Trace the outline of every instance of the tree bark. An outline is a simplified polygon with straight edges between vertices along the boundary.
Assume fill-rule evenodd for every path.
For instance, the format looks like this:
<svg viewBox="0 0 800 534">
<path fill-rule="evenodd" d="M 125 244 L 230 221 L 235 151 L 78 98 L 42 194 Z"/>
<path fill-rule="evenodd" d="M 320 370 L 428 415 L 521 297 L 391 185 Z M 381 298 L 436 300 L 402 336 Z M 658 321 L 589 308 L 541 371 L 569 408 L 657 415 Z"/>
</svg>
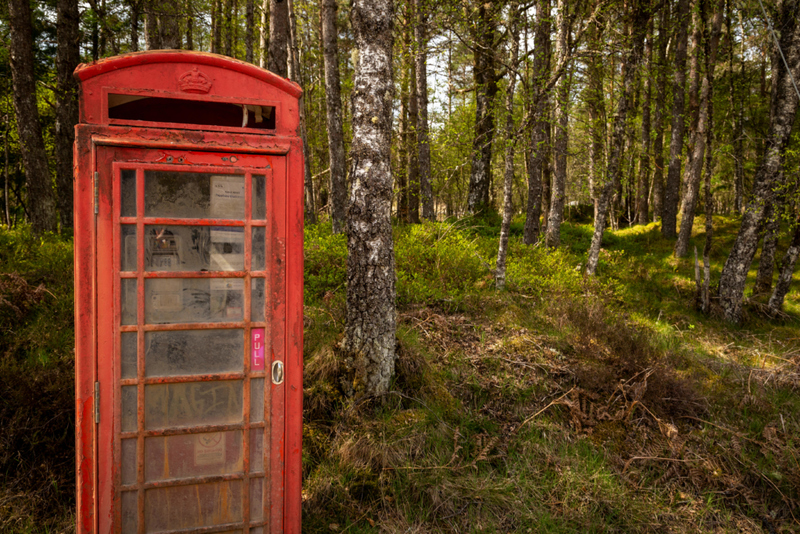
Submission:
<svg viewBox="0 0 800 534">
<path fill-rule="evenodd" d="M 305 96 L 301 96 L 299 103 L 300 133 L 303 144 L 304 166 L 304 219 L 309 224 L 317 224 L 314 188 L 311 170 L 311 157 L 308 143 L 307 126 L 307 119 L 305 101 Z M 294 0 L 285 0 L 288 4 L 290 37 L 289 44 L 289 79 L 296 82 L 300 85 L 304 85 L 299 61 L 297 29 L 294 8 L 293 9 Z"/>
<path fill-rule="evenodd" d="M 604 75 L 604 68 L 601 51 L 603 44 L 603 24 L 597 19 L 589 24 L 589 42 L 593 53 L 589 58 L 587 64 L 587 93 L 586 100 L 591 122 L 591 137 L 589 167 L 589 192 L 596 212 L 598 196 L 597 184 L 601 182 L 601 175 L 603 171 L 605 158 L 606 118 L 605 99 L 603 83 Z"/>
<path fill-rule="evenodd" d="M 666 3 L 663 8 L 659 23 L 657 71 L 657 93 L 655 105 L 653 126 L 657 132 L 653 141 L 654 169 L 652 184 L 653 197 L 653 223 L 661 218 L 664 193 L 664 153 L 663 148 L 664 126 L 664 106 L 666 95 L 667 73 L 669 67 L 667 61 L 667 47 L 669 40 L 668 32 L 670 13 L 670 4 Z"/>
<path fill-rule="evenodd" d="M 663 237 L 671 239 L 677 237 L 677 216 L 680 188 L 681 166 L 681 154 L 683 145 L 684 127 L 684 112 L 685 96 L 684 89 L 686 77 L 686 55 L 689 0 L 678 0 L 675 24 L 677 27 L 674 65 L 675 69 L 673 88 L 672 126 L 668 172 L 664 191 L 662 209 L 662 223 L 661 232 Z"/>
<path fill-rule="evenodd" d="M 139 51 L 139 38 L 141 9 L 143 4 L 143 0 L 129 0 L 130 16 L 130 43 L 131 51 L 134 52 Z"/>
<path fill-rule="evenodd" d="M 741 304 L 748 271 L 757 248 L 759 233 L 764 221 L 766 207 L 774 198 L 775 190 L 780 188 L 782 164 L 798 105 L 798 98 L 788 72 L 775 48 L 773 46 L 774 83 L 771 97 L 769 129 L 766 138 L 764 156 L 754 178 L 753 196 L 743 215 L 739 232 L 721 273 L 719 294 L 721 307 L 727 320 L 738 323 L 741 319 Z M 779 33 L 780 45 L 795 79 L 800 79 L 800 23 L 797 16 L 800 5 L 800 0 L 783 0 L 779 8 L 779 13 L 774 25 Z"/>
<path fill-rule="evenodd" d="M 496 22 L 495 18 L 497 6 L 479 0 L 477 8 L 477 19 L 471 27 L 474 42 L 473 59 L 473 75 L 475 83 L 476 112 L 475 119 L 475 132 L 472 151 L 472 164 L 470 176 L 468 196 L 468 212 L 472 214 L 482 214 L 490 208 L 491 166 L 493 137 L 495 128 L 493 110 L 498 88 L 495 67 Z"/>
<path fill-rule="evenodd" d="M 768 304 L 771 311 L 776 314 L 782 310 L 783 303 L 785 296 L 788 292 L 791 284 L 795 265 L 800 251 L 800 217 L 798 217 L 795 226 L 792 240 L 783 258 L 781 270 L 778 280 Z"/>
<path fill-rule="evenodd" d="M 513 206 L 512 197 L 514 174 L 515 125 L 514 120 L 514 95 L 516 83 L 516 75 L 514 71 L 509 71 L 509 80 L 506 92 L 505 109 L 506 114 L 505 135 L 504 143 L 505 147 L 504 168 L 503 210 L 501 228 L 495 274 L 496 287 L 499 291 L 505 287 L 506 275 L 506 261 L 511 219 L 513 215 Z M 518 15 L 517 16 L 518 5 L 516 1 L 510 6 L 512 20 L 510 21 L 511 39 L 511 49 L 509 65 L 514 69 L 518 68 L 519 40 Z"/>
<path fill-rule="evenodd" d="M 641 3 L 645 0 L 634 0 L 629 23 L 630 44 L 628 50 L 621 66 L 623 81 L 623 87 L 617 105 L 614 121 L 607 171 L 598 204 L 597 215 L 594 222 L 594 230 L 587 261 L 586 272 L 587 276 L 595 276 L 606 220 L 607 211 L 613 195 L 620 181 L 622 149 L 625 141 L 627 116 L 629 107 L 635 90 L 635 79 L 639 64 L 641 60 L 644 38 L 649 17 L 649 10 Z"/>
<path fill-rule="evenodd" d="M 235 13 L 234 5 L 236 0 L 223 0 L 224 12 L 224 54 L 230 57 L 234 57 L 234 11 Z M 287 35 L 287 38 L 285 42 L 286 48 L 288 48 L 288 15 L 285 21 L 285 31 Z M 287 72 L 284 72 L 283 77 L 287 76 Z M 285 6 L 285 0 L 283 0 Z"/>
<path fill-rule="evenodd" d="M 255 17 L 255 9 L 254 0 L 246 0 L 245 7 L 245 60 L 249 63 L 253 63 L 254 59 L 254 39 Z"/>
<path fill-rule="evenodd" d="M 722 22 L 723 6 L 722 0 L 717 0 L 717 4 L 714 9 L 712 26 L 710 36 L 705 39 L 705 75 L 701 83 L 697 126 L 692 133 L 692 154 L 686 169 L 685 188 L 680 231 L 674 250 L 676 257 L 684 257 L 688 254 L 691 235 L 701 180 L 709 125 L 711 119 L 710 110 L 717 50 L 719 41 Z M 706 25 L 701 21 L 701 28 Z"/>
<path fill-rule="evenodd" d="M 353 391 L 357 394 L 378 395 L 387 392 L 395 363 L 396 308 L 395 269 L 391 222 L 392 175 L 390 158 L 393 88 L 392 55 L 393 6 L 391 0 L 353 0 L 350 15 L 357 50 L 353 94 L 352 183 L 347 225 L 348 247 L 348 277 L 345 333 L 341 346 L 353 375 Z"/>
<path fill-rule="evenodd" d="M 287 59 L 288 39 L 289 39 L 288 30 L 289 23 L 288 16 L 288 4 L 286 0 L 270 0 L 269 48 L 268 57 L 268 69 L 279 76 L 286 77 L 288 73 Z"/>
<path fill-rule="evenodd" d="M 406 163 L 408 182 L 408 215 L 410 224 L 418 224 L 420 220 L 420 198 L 419 165 L 417 141 L 418 107 L 418 98 L 416 82 L 416 40 L 411 38 L 414 31 L 412 27 L 416 25 L 416 0 L 409 0 L 407 18 L 407 32 L 409 44 L 406 57 L 408 62 L 408 84 L 409 88 L 408 101 L 408 131 L 405 138 L 407 159 Z"/>
<path fill-rule="evenodd" d="M 261 16 L 259 32 L 259 67 L 266 68 L 268 51 L 269 31 L 269 6 L 270 0 L 262 0 L 261 11 Z"/>
<path fill-rule="evenodd" d="M 429 137 L 428 114 L 427 56 L 428 36 L 428 27 L 426 10 L 427 6 L 426 0 L 417 0 L 421 5 L 417 4 L 417 18 L 415 26 L 416 56 L 416 84 L 418 104 L 417 137 L 417 143 L 419 158 L 419 178 L 422 206 L 422 218 L 429 220 L 436 220 L 434 206 L 431 179 L 431 161 Z"/>
<path fill-rule="evenodd" d="M 765 217 L 766 222 L 760 257 L 759 264 L 753 289 L 753 295 L 766 294 L 771 292 L 774 272 L 775 255 L 777 247 L 779 229 L 780 213 L 782 203 L 780 201 L 770 203 L 766 210 Z"/>
<path fill-rule="evenodd" d="M 556 95 L 555 108 L 556 125 L 553 146 L 554 169 L 551 195 L 550 210 L 545 238 L 546 246 L 553 248 L 558 247 L 560 243 L 560 228 L 563 218 L 567 173 L 568 121 L 569 87 L 570 83 L 569 76 L 563 74 L 557 81 L 555 91 Z M 566 0 L 558 0 L 556 22 L 558 29 L 556 45 L 556 61 L 560 66 L 566 59 L 568 54 L 569 24 Z"/>
<path fill-rule="evenodd" d="M 547 97 L 543 91 L 549 72 L 550 38 L 550 0 L 538 0 L 536 28 L 534 37 L 533 88 L 531 92 L 536 100 L 531 105 L 532 120 L 531 143 L 531 156 L 528 162 L 528 197 L 523 240 L 525 244 L 532 245 L 538 241 L 540 232 L 540 217 L 542 210 L 543 182 L 544 167 L 547 163 L 547 133 L 548 125 L 547 112 L 548 106 Z"/>
<path fill-rule="evenodd" d="M 345 155 L 338 53 L 337 6 L 336 0 L 323 0 L 321 8 L 323 51 L 323 55 L 325 75 L 325 88 L 327 111 L 327 133 L 329 149 L 330 183 L 330 214 L 334 233 L 342 233 L 345 228 L 346 206 L 347 199 Z"/>
<path fill-rule="evenodd" d="M 186 37 L 185 50 L 194 50 L 194 24 L 195 10 L 191 0 L 186 0 L 185 8 L 186 12 L 185 22 L 186 20 L 186 31 L 185 33 Z"/>
<path fill-rule="evenodd" d="M 56 230 L 56 207 L 42 134 L 37 105 L 33 50 L 34 46 L 30 3 L 26 0 L 9 0 L 10 32 L 9 52 L 14 89 L 14 104 L 17 117 L 17 125 L 21 155 L 25 171 L 27 190 L 27 199 L 32 229 L 37 234 Z"/>
<path fill-rule="evenodd" d="M 79 25 L 80 20 L 77 0 L 57 0 L 57 38 L 56 71 L 57 79 L 55 145 L 56 161 L 56 180 L 61 228 L 73 228 L 73 156 L 74 128 L 78 121 L 78 90 L 77 83 L 72 73 L 80 62 L 79 47 L 80 36 Z"/>
<path fill-rule="evenodd" d="M 146 9 L 145 33 L 146 45 L 147 50 L 162 49 L 161 36 L 158 23 L 159 4 L 157 0 L 144 0 Z M 219 21 L 217 17 L 217 27 L 218 29 Z"/>
<path fill-rule="evenodd" d="M 637 214 L 636 219 L 639 224 L 644 225 L 648 223 L 649 207 L 648 203 L 649 191 L 650 161 L 650 109 L 652 88 L 651 83 L 653 71 L 653 34 L 654 26 L 651 20 L 644 52 L 647 63 L 647 68 L 644 77 L 642 108 L 640 163 L 637 188 L 636 210 Z"/>
<path fill-rule="evenodd" d="M 161 47 L 165 49 L 180 49 L 182 46 L 182 41 L 180 29 L 181 20 L 184 14 L 182 9 L 181 0 L 161 0 L 159 3 L 159 26 Z"/>
</svg>

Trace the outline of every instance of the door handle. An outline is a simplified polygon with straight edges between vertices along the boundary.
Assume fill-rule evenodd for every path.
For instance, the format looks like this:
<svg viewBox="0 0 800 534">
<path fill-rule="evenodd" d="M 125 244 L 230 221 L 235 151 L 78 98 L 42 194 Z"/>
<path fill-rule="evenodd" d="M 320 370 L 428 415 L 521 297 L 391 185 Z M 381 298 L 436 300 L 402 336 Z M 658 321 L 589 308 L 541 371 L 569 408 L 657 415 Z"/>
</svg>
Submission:
<svg viewBox="0 0 800 534">
<path fill-rule="evenodd" d="M 275 361 L 272 365 L 272 380 L 273 384 L 277 385 L 281 384 L 284 380 L 284 369 L 283 362 L 279 361 Z"/>
</svg>

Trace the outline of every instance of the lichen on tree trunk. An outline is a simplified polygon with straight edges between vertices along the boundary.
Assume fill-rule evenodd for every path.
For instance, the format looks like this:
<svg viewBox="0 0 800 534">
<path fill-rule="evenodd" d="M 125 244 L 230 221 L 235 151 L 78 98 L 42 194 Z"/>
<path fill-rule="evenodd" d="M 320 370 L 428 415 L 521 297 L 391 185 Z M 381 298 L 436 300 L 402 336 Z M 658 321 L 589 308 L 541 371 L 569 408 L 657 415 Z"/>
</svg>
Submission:
<svg viewBox="0 0 800 534">
<path fill-rule="evenodd" d="M 352 375 L 353 392 L 357 394 L 379 395 L 388 391 L 389 383 L 394 372 L 395 356 L 396 308 L 395 269 L 391 221 L 392 178 L 390 162 L 391 130 L 391 116 L 393 89 L 392 51 L 393 7 L 391 0 L 353 0 L 350 16 L 357 49 L 353 95 L 353 132 L 350 198 L 347 225 L 348 250 L 346 316 L 345 332 L 341 347 Z"/>
</svg>

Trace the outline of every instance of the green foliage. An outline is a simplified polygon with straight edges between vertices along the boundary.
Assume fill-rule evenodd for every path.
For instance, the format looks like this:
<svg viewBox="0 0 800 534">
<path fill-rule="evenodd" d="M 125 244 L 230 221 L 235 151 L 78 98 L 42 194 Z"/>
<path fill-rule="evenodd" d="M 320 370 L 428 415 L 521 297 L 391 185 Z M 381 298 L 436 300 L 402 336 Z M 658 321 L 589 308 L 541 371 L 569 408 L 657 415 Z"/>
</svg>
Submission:
<svg viewBox="0 0 800 534">
<path fill-rule="evenodd" d="M 327 293 L 343 289 L 346 279 L 347 241 L 344 234 L 333 234 L 331 223 L 327 222 L 308 226 L 305 231 L 304 242 L 304 278 L 305 288 L 304 299 L 307 304 L 322 299 Z"/>
</svg>

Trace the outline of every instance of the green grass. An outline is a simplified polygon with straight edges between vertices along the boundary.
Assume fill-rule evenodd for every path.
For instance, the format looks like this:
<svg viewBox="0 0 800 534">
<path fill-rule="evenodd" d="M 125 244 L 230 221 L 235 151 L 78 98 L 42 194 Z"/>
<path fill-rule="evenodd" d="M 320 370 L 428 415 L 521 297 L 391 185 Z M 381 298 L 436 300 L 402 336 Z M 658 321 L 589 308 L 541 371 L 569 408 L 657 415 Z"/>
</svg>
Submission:
<svg viewBox="0 0 800 534">
<path fill-rule="evenodd" d="M 693 258 L 677 260 L 655 224 L 606 232 L 597 277 L 586 279 L 582 272 L 591 235 L 591 225 L 565 222 L 559 250 L 521 244 L 523 219 L 513 221 L 509 249 L 507 290 L 496 291 L 491 273 L 495 260 L 500 221 L 493 218 L 395 226 L 398 305 L 398 360 L 390 394 L 380 399 L 351 399 L 342 392 L 343 363 L 337 352 L 345 321 L 346 240 L 324 223 L 305 229 L 305 343 L 303 489 L 303 532 L 498 532 L 569 533 L 580 532 L 794 532 L 800 529 L 800 397 L 798 387 L 800 299 L 796 290 L 786 297 L 786 317 L 773 321 L 760 314 L 757 302 L 746 303 L 746 322 L 736 327 L 696 311 Z M 72 384 L 72 244 L 55 236 L 35 240 L 26 230 L 0 230 L 0 365 L 3 483 L 0 487 L 0 531 L 27 532 L 70 531 L 74 504 Z M 716 280 L 739 225 L 737 219 L 716 216 L 711 279 Z M 701 216 L 693 240 L 702 249 L 704 230 Z"/>
</svg>

